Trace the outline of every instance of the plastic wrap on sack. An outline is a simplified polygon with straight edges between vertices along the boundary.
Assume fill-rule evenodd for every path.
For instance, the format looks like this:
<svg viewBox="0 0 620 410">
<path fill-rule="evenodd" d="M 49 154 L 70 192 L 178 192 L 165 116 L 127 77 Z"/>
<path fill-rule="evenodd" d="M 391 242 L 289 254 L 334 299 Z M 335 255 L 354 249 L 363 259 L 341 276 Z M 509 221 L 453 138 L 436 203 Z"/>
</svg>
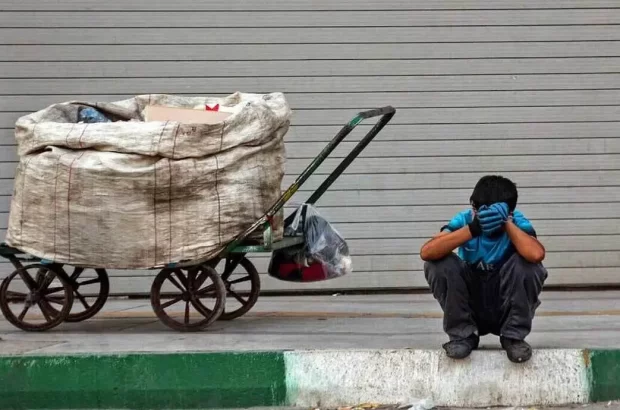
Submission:
<svg viewBox="0 0 620 410">
<path fill-rule="evenodd" d="M 110 122 L 112 121 L 99 111 L 94 108 L 90 107 L 81 107 L 78 112 L 78 122 L 91 123 L 101 123 Z"/>
<path fill-rule="evenodd" d="M 285 229 L 285 236 L 304 236 L 304 245 L 299 247 L 277 251 L 273 254 L 269 269 L 269 274 L 277 279 L 296 282 L 309 282 L 326 280 L 340 277 L 352 271 L 352 262 L 347 243 L 328 221 L 323 218 L 314 207 L 305 204 L 298 209 L 293 220 Z"/>
</svg>

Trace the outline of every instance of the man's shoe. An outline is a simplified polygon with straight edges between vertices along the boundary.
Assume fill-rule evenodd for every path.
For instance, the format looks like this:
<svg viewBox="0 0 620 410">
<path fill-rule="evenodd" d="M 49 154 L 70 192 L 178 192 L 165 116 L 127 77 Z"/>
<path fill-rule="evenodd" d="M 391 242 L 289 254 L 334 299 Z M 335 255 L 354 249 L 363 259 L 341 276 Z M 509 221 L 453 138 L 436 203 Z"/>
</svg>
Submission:
<svg viewBox="0 0 620 410">
<path fill-rule="evenodd" d="M 505 350 L 510 361 L 514 363 L 522 363 L 526 362 L 531 358 L 532 354 L 532 349 L 530 345 L 523 340 L 512 339 L 504 337 L 500 337 L 501 346 Z"/>
<path fill-rule="evenodd" d="M 473 350 L 477 349 L 479 344 L 479 335 L 473 334 L 468 337 L 464 339 L 457 340 L 453 340 L 443 345 L 444 350 L 445 350 L 448 357 L 454 359 L 463 359 L 469 356 Z"/>
</svg>

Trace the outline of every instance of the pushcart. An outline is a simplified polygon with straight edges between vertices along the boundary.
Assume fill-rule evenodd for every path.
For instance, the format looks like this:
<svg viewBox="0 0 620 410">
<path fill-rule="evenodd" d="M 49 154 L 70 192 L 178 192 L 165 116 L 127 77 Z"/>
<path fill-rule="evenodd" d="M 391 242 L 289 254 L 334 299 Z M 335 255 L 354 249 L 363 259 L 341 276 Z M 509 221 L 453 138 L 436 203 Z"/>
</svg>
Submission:
<svg viewBox="0 0 620 410">
<path fill-rule="evenodd" d="M 189 260 L 154 268 L 159 270 L 152 283 L 150 294 L 152 308 L 160 321 L 172 329 L 180 331 L 198 331 L 206 328 L 217 320 L 232 320 L 245 314 L 255 305 L 260 293 L 260 276 L 254 265 L 246 256 L 252 253 L 266 253 L 304 245 L 303 235 L 285 236 L 280 240 L 273 241 L 273 220 L 276 215 L 314 172 L 351 131 L 364 120 L 375 117 L 381 117 L 307 200 L 306 204 L 314 204 L 394 116 L 396 110 L 390 106 L 361 112 L 346 124 L 262 217 L 228 244 L 216 257 L 205 260 Z M 51 329 L 64 322 L 78 322 L 91 318 L 101 310 L 108 299 L 110 287 L 108 274 L 105 268 L 90 269 L 78 266 L 67 266 L 27 254 L 5 244 L 0 244 L 0 256 L 9 260 L 15 270 L 5 278 L 0 286 L 0 308 L 5 318 L 17 328 L 27 331 L 43 331 Z M 262 229 L 262 241 L 250 241 L 249 237 Z M 238 303 L 235 307 L 225 307 L 227 298 Z M 247 291 L 241 292 L 236 287 L 245 284 Z M 292 215 L 284 223 L 291 223 Z"/>
</svg>

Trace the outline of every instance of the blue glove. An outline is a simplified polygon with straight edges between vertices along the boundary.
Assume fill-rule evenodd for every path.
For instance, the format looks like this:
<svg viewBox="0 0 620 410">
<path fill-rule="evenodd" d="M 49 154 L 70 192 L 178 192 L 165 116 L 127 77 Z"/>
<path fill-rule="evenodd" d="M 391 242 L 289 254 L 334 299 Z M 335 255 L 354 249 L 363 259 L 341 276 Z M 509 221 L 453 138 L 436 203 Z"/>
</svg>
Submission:
<svg viewBox="0 0 620 410">
<path fill-rule="evenodd" d="M 483 233 L 488 235 L 494 233 L 502 227 L 509 218 L 509 209 L 507 203 L 495 203 L 487 207 L 482 207 L 478 213 L 478 217 Z"/>
</svg>

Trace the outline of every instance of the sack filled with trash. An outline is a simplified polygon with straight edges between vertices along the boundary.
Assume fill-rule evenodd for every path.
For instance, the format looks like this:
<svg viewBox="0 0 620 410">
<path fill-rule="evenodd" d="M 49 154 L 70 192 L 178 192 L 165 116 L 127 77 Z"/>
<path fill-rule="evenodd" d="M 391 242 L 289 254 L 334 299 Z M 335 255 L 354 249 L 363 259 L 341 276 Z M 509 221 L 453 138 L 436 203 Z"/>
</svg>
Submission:
<svg viewBox="0 0 620 410">
<path fill-rule="evenodd" d="M 289 127 L 291 112 L 283 93 L 253 94 L 238 92 L 225 97 L 194 97 L 159 94 L 140 95 L 129 99 L 110 103 L 73 101 L 55 104 L 20 118 L 15 129 L 19 158 L 6 240 L 9 245 L 40 258 L 64 264 L 115 269 L 135 269 L 164 266 L 169 263 L 210 259 L 221 251 L 228 243 L 262 217 L 280 196 L 285 162 L 284 137 Z M 273 220 L 274 241 L 283 235 L 283 218 L 280 212 Z"/>
<path fill-rule="evenodd" d="M 273 253 L 269 268 L 269 275 L 280 280 L 295 282 L 310 282 L 327 280 L 343 276 L 348 273 L 352 272 L 352 262 L 348 246 L 345 240 L 327 220 L 323 218 L 315 208 L 307 203 L 299 207 L 290 223 L 284 226 L 284 236 L 303 236 L 304 244 L 296 247 L 280 250 Z"/>
</svg>

